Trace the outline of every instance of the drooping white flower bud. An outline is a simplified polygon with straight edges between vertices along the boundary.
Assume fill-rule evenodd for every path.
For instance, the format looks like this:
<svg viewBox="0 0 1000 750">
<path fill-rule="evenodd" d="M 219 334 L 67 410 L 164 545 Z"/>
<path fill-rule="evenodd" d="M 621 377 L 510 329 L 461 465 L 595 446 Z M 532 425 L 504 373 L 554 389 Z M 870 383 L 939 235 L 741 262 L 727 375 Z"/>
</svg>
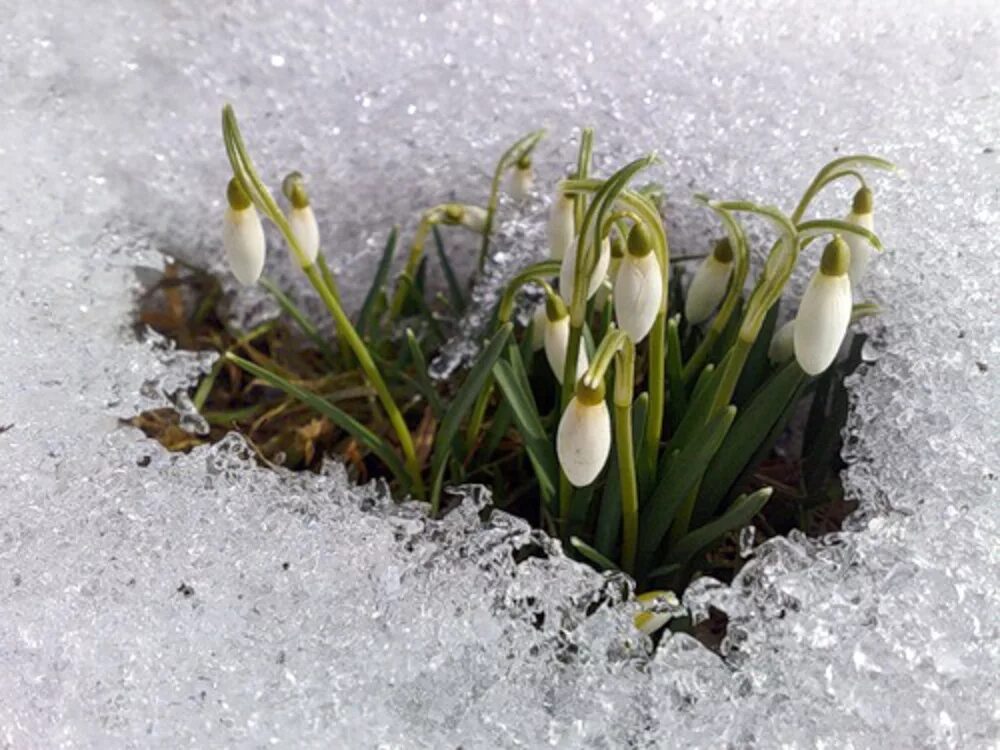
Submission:
<svg viewBox="0 0 1000 750">
<path fill-rule="evenodd" d="M 223 228 L 223 246 L 227 260 L 236 279 L 245 286 L 252 286 L 257 282 L 262 272 L 265 259 L 266 243 L 262 223 L 256 210 L 234 177 L 227 187 L 228 206 L 224 215 Z"/>
<path fill-rule="evenodd" d="M 574 276 L 576 271 L 576 265 L 578 244 L 575 238 L 570 244 L 562 260 L 559 279 L 560 293 L 565 299 L 570 299 L 572 294 Z M 590 299 L 598 290 L 606 277 L 610 263 L 611 251 L 610 241 L 606 237 L 601 244 L 597 264 L 588 280 L 586 299 Z"/>
<path fill-rule="evenodd" d="M 608 460 L 612 443 L 610 414 L 604 397 L 605 389 L 602 381 L 592 388 L 585 385 L 580 381 L 560 420 L 556 440 L 557 453 L 561 468 L 572 486 L 585 487 L 595 480 Z"/>
<path fill-rule="evenodd" d="M 553 260 L 562 260 L 574 238 L 574 200 L 560 191 L 555 198 L 551 207 L 548 225 L 548 233 L 550 256 Z"/>
<path fill-rule="evenodd" d="M 479 206 L 466 205 L 460 221 L 461 225 L 473 231 L 481 234 L 485 231 L 487 214 L 487 210 Z"/>
<path fill-rule="evenodd" d="M 646 229 L 640 224 L 636 224 L 629 233 L 627 252 L 621 262 L 615 277 L 614 290 L 614 311 L 618 325 L 634 343 L 639 343 L 647 336 L 659 311 L 663 294 L 662 270 Z"/>
<path fill-rule="evenodd" d="M 826 370 L 836 357 L 850 322 L 852 309 L 852 290 L 848 270 L 850 266 L 850 249 L 844 240 L 837 236 L 824 250 L 820 268 L 812 278 L 802 298 L 795 321 L 793 337 L 796 358 L 803 370 L 810 375 L 816 375 Z"/>
<path fill-rule="evenodd" d="M 773 334 L 768 351 L 768 358 L 774 364 L 782 364 L 791 360 L 795 353 L 794 346 L 794 338 L 795 320 L 791 319 L 784 324 Z"/>
<path fill-rule="evenodd" d="M 526 200 L 530 195 L 533 186 L 534 178 L 532 166 L 532 161 L 530 156 L 525 156 L 509 171 L 507 190 L 510 196 L 516 201 L 520 202 Z"/>
<path fill-rule="evenodd" d="M 288 221 L 297 242 L 304 255 L 308 265 L 314 264 L 318 256 L 320 241 L 318 225 L 300 174 L 292 171 L 285 179 L 282 188 L 291 205 L 291 209 L 288 216 Z"/>
<path fill-rule="evenodd" d="M 537 304 L 532 314 L 531 330 L 532 344 L 532 350 L 536 352 L 541 350 L 544 346 L 545 336 L 545 332 L 548 322 L 546 311 L 546 306 L 543 301 L 542 303 Z"/>
<path fill-rule="evenodd" d="M 570 331 L 570 319 L 565 304 L 559 296 L 554 294 L 548 294 L 545 305 L 546 317 L 544 332 L 544 347 L 548 361 L 558 382 L 563 382 Z M 580 378 L 589 366 L 589 361 L 581 341 L 578 352 L 576 374 L 576 379 Z"/>
<path fill-rule="evenodd" d="M 868 241 L 857 235 L 846 234 L 844 238 L 850 250 L 850 267 L 848 273 L 852 284 L 856 285 L 860 284 L 866 273 L 873 251 Z M 871 190 L 866 187 L 861 187 L 856 193 L 853 200 L 852 211 L 845 216 L 845 220 L 870 231 L 874 231 L 873 196 Z"/>
<path fill-rule="evenodd" d="M 733 268 L 733 253 L 728 239 L 724 239 L 716 243 L 714 250 L 702 263 L 697 270 L 688 290 L 685 302 L 685 316 L 689 324 L 696 325 L 706 321 L 724 298 Z"/>
</svg>

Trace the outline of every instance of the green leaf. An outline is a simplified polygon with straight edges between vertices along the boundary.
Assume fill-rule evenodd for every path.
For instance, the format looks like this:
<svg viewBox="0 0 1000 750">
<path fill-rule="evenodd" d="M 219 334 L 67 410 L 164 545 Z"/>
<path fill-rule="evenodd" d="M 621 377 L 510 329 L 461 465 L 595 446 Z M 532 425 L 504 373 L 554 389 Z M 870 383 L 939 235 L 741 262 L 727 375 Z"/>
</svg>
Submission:
<svg viewBox="0 0 1000 750">
<path fill-rule="evenodd" d="M 444 411 L 444 406 L 436 389 L 428 376 L 426 359 L 412 330 L 408 328 L 406 332 L 407 345 L 414 362 L 415 376 L 412 380 L 431 408 L 435 416 L 440 419 Z"/>
<path fill-rule="evenodd" d="M 283 291 L 271 280 L 263 275 L 260 279 L 261 285 L 273 296 L 280 306 L 295 322 L 306 336 L 315 343 L 329 366 L 336 367 L 336 357 L 331 347 L 316 327 Z"/>
<path fill-rule="evenodd" d="M 531 391 L 525 389 L 514 365 L 500 358 L 494 365 L 494 376 L 512 410 L 514 418 L 523 439 L 526 452 L 533 467 L 543 496 L 549 503 L 554 499 L 558 485 L 559 469 L 552 443 L 544 429 Z"/>
<path fill-rule="evenodd" d="M 410 480 L 406 468 L 389 444 L 362 424 L 334 405 L 321 397 L 250 361 L 230 353 L 225 357 L 248 372 L 302 402 L 351 435 L 378 457 L 392 472 L 399 480 L 405 488 L 409 488 Z"/>
<path fill-rule="evenodd" d="M 780 302 L 772 306 L 765 317 L 762 326 L 750 351 L 738 384 L 734 394 L 733 403 L 742 409 L 744 405 L 762 384 L 772 369 L 771 363 L 768 357 L 768 352 L 774 332 L 779 314 Z"/>
<path fill-rule="evenodd" d="M 699 376 L 691 397 L 686 411 L 677 429 L 668 442 L 666 448 L 667 452 L 683 448 L 697 431 L 705 425 L 708 420 L 717 384 L 724 369 L 721 364 L 718 368 L 710 364 L 705 366 Z"/>
<path fill-rule="evenodd" d="M 668 423 L 670 427 L 671 433 L 675 432 L 688 407 L 686 391 L 683 374 L 682 352 L 679 331 L 679 317 L 675 316 L 668 321 L 667 334 L 667 348 L 666 371 L 669 398 L 667 410 Z"/>
<path fill-rule="evenodd" d="M 460 314 L 465 311 L 467 304 L 461 286 L 445 251 L 442 237 L 437 224 L 432 228 L 436 250 L 444 272 L 450 295 L 449 302 L 452 308 L 456 313 Z"/>
<path fill-rule="evenodd" d="M 794 359 L 776 372 L 753 396 L 740 413 L 706 470 L 691 522 L 696 526 L 705 523 L 715 515 L 723 500 L 731 493 L 733 488 L 776 426 L 783 428 L 794 407 L 799 392 L 807 377 Z"/>
<path fill-rule="evenodd" d="M 765 487 L 748 496 L 743 495 L 736 499 L 730 508 L 724 515 L 686 535 L 670 550 L 665 560 L 666 564 L 674 563 L 684 565 L 713 546 L 726 534 L 746 526 L 768 501 L 772 491 L 770 487 Z"/>
<path fill-rule="evenodd" d="M 509 322 L 499 328 L 487 347 L 480 355 L 442 417 L 435 440 L 435 444 L 432 456 L 432 466 L 433 486 L 431 499 L 432 513 L 437 516 L 440 506 L 440 494 L 444 472 L 452 447 L 452 443 L 457 434 L 462 421 L 471 408 L 479 393 L 485 386 L 490 377 L 495 364 L 507 343 L 513 327 Z"/>
<path fill-rule="evenodd" d="M 680 450 L 675 449 L 666 458 L 660 481 L 641 514 L 639 548 L 639 571 L 647 568 L 654 557 L 682 504 L 704 475 L 709 463 L 721 444 L 736 415 L 736 408 L 731 406 L 723 410 L 695 433 L 693 438 Z"/>
<path fill-rule="evenodd" d="M 605 555 L 612 556 L 619 540 L 622 513 L 617 451 L 612 450 L 610 462 L 595 533 L 595 547 Z M 632 421 L 633 443 L 636 455 L 640 455 L 645 432 L 644 427 L 647 415 L 649 402 L 649 394 L 644 392 L 635 399 L 632 409 Z"/>
<path fill-rule="evenodd" d="M 613 571 L 620 571 L 620 568 L 612 561 L 597 550 L 584 542 L 578 536 L 570 536 L 570 543 L 580 554 L 598 567 L 599 569 Z"/>
<path fill-rule="evenodd" d="M 417 283 L 412 280 L 404 272 L 399 278 L 399 283 L 405 287 L 406 293 L 406 298 L 411 304 L 411 309 L 427 323 L 429 332 L 439 341 L 444 341 L 445 337 L 439 323 L 420 292 L 417 287 Z"/>
<path fill-rule="evenodd" d="M 363 302 L 359 316 L 359 333 L 363 338 L 371 335 L 378 298 L 384 294 L 384 289 L 394 256 L 398 238 L 398 227 L 393 227 L 390 233 L 377 268 L 375 276 Z"/>
</svg>

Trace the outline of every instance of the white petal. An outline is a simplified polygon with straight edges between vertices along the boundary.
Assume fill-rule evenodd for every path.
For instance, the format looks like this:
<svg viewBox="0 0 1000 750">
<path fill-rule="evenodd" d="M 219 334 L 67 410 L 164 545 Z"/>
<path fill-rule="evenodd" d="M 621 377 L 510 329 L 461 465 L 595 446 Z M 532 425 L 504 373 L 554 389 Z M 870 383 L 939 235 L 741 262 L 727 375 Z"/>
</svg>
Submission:
<svg viewBox="0 0 1000 750">
<path fill-rule="evenodd" d="M 570 331 L 569 317 L 567 316 L 554 322 L 546 320 L 544 339 L 544 346 L 549 363 L 557 380 L 560 384 L 563 382 Z M 589 366 L 589 363 L 582 338 L 578 352 L 576 378 L 580 378 Z"/>
<path fill-rule="evenodd" d="M 773 364 L 782 364 L 789 361 L 794 355 L 794 338 L 795 320 L 793 319 L 788 321 L 775 332 L 770 343 L 768 351 L 768 357 Z"/>
<path fill-rule="evenodd" d="M 293 233 L 301 249 L 311 265 L 316 261 L 320 242 L 318 225 L 311 205 L 303 208 L 294 208 L 289 212 L 288 221 Z"/>
<path fill-rule="evenodd" d="M 685 317 L 690 325 L 696 325 L 705 321 L 710 317 L 725 295 L 733 263 L 723 263 L 710 254 L 698 268 L 688 290 L 685 303 Z"/>
<path fill-rule="evenodd" d="M 461 221 L 462 225 L 476 232 L 482 233 L 485 229 L 487 212 L 484 208 L 477 206 L 473 206 L 465 205 Z"/>
<path fill-rule="evenodd" d="M 557 454 L 562 468 L 571 484 L 577 487 L 583 487 L 592 483 L 598 476 L 608 459 L 611 447 L 611 428 L 609 411 L 604 401 L 592 406 L 582 405 L 575 396 L 569 403 L 561 418 L 557 433 Z"/>
<path fill-rule="evenodd" d="M 545 332 L 548 322 L 546 311 L 546 306 L 544 301 L 535 306 L 532 316 L 532 326 L 531 330 L 532 340 L 532 350 L 537 352 L 544 347 Z"/>
<path fill-rule="evenodd" d="M 800 365 L 806 373 L 813 375 L 823 372 L 835 359 L 850 322 L 852 303 L 851 283 L 848 275 L 830 276 L 818 271 L 812 278 L 802 299 L 795 322 L 793 335 L 795 355 Z"/>
<path fill-rule="evenodd" d="M 533 184 L 533 172 L 531 168 L 525 169 L 516 167 L 509 172 L 507 188 L 508 194 L 516 201 L 525 201 L 530 195 Z"/>
<path fill-rule="evenodd" d="M 614 307 L 616 320 L 619 326 L 636 344 L 644 339 L 649 332 L 659 311 L 662 299 L 662 273 L 656 253 L 651 252 L 639 259 L 628 253 L 622 260 L 615 278 L 614 293 Z"/>
<path fill-rule="evenodd" d="M 260 219 L 255 208 L 252 206 L 238 211 L 227 207 L 223 224 L 223 246 L 227 260 L 234 275 L 241 284 L 250 286 L 256 283 L 262 273 L 265 257 L 265 237 Z"/>
<path fill-rule="evenodd" d="M 856 285 L 860 284 L 866 273 L 873 251 L 869 242 L 862 237 L 844 232 L 842 236 L 850 249 L 851 256 L 850 265 L 848 273 L 852 283 Z M 845 217 L 845 221 L 855 224 L 870 231 L 874 231 L 874 213 L 858 214 L 851 212 Z"/>
<path fill-rule="evenodd" d="M 548 232 L 550 251 L 550 257 L 555 260 L 562 260 L 574 237 L 574 201 L 561 193 L 554 200 L 549 217 Z"/>
<path fill-rule="evenodd" d="M 577 248 L 577 241 L 573 240 L 567 250 L 562 260 L 560 271 L 560 294 L 568 304 L 571 299 L 571 291 L 576 268 Z M 589 280 L 587 294 L 587 299 L 593 297 L 605 279 L 611 261 L 610 242 L 606 237 L 602 242 L 601 249 L 597 264 Z"/>
</svg>

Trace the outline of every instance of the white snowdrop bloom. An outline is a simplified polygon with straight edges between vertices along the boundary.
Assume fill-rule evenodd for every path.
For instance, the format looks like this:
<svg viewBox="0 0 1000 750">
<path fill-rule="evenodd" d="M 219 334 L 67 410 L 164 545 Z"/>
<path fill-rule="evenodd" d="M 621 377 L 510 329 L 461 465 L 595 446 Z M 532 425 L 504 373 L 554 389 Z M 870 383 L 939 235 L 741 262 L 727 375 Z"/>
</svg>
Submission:
<svg viewBox="0 0 1000 750">
<path fill-rule="evenodd" d="M 560 465 L 570 483 L 577 487 L 585 487 L 595 480 L 608 460 L 612 443 L 610 414 L 604 398 L 605 389 L 602 381 L 596 388 L 587 387 L 581 382 L 577 387 L 575 394 L 568 404 L 561 418 L 557 432 L 556 445 Z"/>
<path fill-rule="evenodd" d="M 537 352 L 544 348 L 545 332 L 548 322 L 546 311 L 546 304 L 543 302 L 537 305 L 532 314 L 531 337 L 532 335 L 532 350 Z"/>
<path fill-rule="evenodd" d="M 464 209 L 462 215 L 459 221 L 461 225 L 475 232 L 480 233 L 484 232 L 486 224 L 487 212 L 483 207 L 467 205 L 462 208 Z"/>
<path fill-rule="evenodd" d="M 858 235 L 845 234 L 844 239 L 850 249 L 850 267 L 848 273 L 852 284 L 859 285 L 866 274 L 873 250 L 869 242 Z M 852 211 L 845 216 L 845 221 L 856 225 L 870 231 L 874 231 L 873 196 L 871 190 L 863 187 L 854 195 Z"/>
<path fill-rule="evenodd" d="M 533 186 L 534 178 L 531 159 L 526 158 L 519 161 L 510 171 L 508 176 L 507 193 L 516 201 L 522 202 L 526 200 L 530 195 Z"/>
<path fill-rule="evenodd" d="M 544 330 L 543 343 L 548 361 L 558 382 L 563 382 L 570 331 L 570 321 L 568 312 L 561 298 L 554 294 L 547 296 L 546 305 L 546 324 Z M 589 361 L 581 340 L 577 358 L 576 379 L 580 378 L 589 366 Z"/>
<path fill-rule="evenodd" d="M 550 256 L 553 260 L 562 260 L 574 238 L 574 202 L 572 198 L 560 192 L 553 202 L 550 212 L 548 224 L 548 233 Z"/>
<path fill-rule="evenodd" d="M 299 172 L 291 172 L 285 178 L 282 184 L 282 190 L 291 205 L 291 209 L 288 215 L 288 221 L 294 237 L 305 258 L 298 260 L 307 267 L 313 265 L 317 258 L 320 244 L 319 229 L 304 183 L 302 176 Z"/>
<path fill-rule="evenodd" d="M 662 271 L 657 255 L 652 250 L 647 231 L 638 223 L 630 232 L 627 251 L 618 268 L 614 284 L 614 308 L 617 324 L 636 344 L 647 336 L 659 311 L 663 294 Z"/>
<path fill-rule="evenodd" d="M 697 270 L 688 290 L 685 302 L 685 317 L 690 325 L 696 325 L 706 321 L 712 314 L 724 298 L 733 268 L 733 254 L 729 241 L 725 239 L 716 243 L 714 250 L 702 263 Z"/>
<path fill-rule="evenodd" d="M 222 238 L 225 255 L 233 274 L 240 283 L 246 286 L 253 286 L 258 280 L 264 267 L 266 244 L 262 223 L 256 209 L 233 177 L 230 181 L 227 191 L 228 206 L 224 216 Z"/>
<path fill-rule="evenodd" d="M 803 370 L 810 375 L 816 375 L 824 371 L 835 359 L 850 323 L 852 308 L 852 291 L 848 270 L 850 266 L 850 249 L 844 240 L 837 236 L 824 250 L 820 268 L 812 278 L 802 298 L 795 321 L 793 336 L 795 356 Z"/>
<path fill-rule="evenodd" d="M 768 357 L 771 362 L 775 364 L 782 364 L 791 360 L 794 355 L 794 338 L 795 320 L 791 319 L 784 324 L 773 334 L 768 351 Z"/>
<path fill-rule="evenodd" d="M 635 627 L 647 635 L 652 635 L 664 626 L 672 619 L 678 616 L 677 610 L 681 607 L 675 593 L 668 591 L 650 591 L 636 596 L 636 600 L 644 610 L 635 615 L 634 620 Z M 658 608 L 658 604 L 665 605 Z"/>
<path fill-rule="evenodd" d="M 572 294 L 573 281 L 576 270 L 577 248 L 577 242 L 574 238 L 562 259 L 559 278 L 560 292 L 564 299 L 570 299 Z M 611 256 L 611 248 L 609 240 L 605 238 L 602 242 L 596 267 L 589 278 L 586 297 L 588 301 L 597 292 L 607 275 Z"/>
</svg>

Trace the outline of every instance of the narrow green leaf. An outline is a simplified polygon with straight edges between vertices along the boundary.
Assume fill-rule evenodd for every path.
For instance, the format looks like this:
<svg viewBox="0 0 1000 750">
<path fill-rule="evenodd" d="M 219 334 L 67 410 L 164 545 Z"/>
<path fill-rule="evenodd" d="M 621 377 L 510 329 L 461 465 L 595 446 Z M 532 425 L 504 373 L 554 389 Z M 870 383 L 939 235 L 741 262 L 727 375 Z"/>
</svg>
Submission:
<svg viewBox="0 0 1000 750">
<path fill-rule="evenodd" d="M 404 273 L 399 278 L 399 283 L 405 288 L 406 298 L 410 303 L 408 313 L 410 309 L 427 323 L 429 332 L 439 341 L 445 341 L 445 336 L 438 321 L 427 304 L 422 294 L 418 291 L 416 283 Z"/>
<path fill-rule="evenodd" d="M 426 359 L 412 330 L 408 328 L 406 331 L 407 347 L 414 362 L 415 374 L 413 381 L 430 406 L 435 416 L 440 419 L 444 412 L 444 406 L 436 389 L 428 376 Z"/>
<path fill-rule="evenodd" d="M 508 341 L 513 327 L 509 322 L 499 328 L 489 345 L 480 355 L 442 417 L 439 427 L 432 456 L 432 475 L 435 479 L 431 498 L 432 512 L 435 516 L 440 508 L 440 492 L 445 467 L 452 448 L 452 443 L 458 432 L 462 421 L 489 379 L 495 365 Z"/>
<path fill-rule="evenodd" d="M 724 368 L 721 364 L 718 368 L 710 364 L 702 370 L 690 399 L 688 407 L 677 429 L 668 442 L 666 448 L 667 453 L 675 449 L 682 449 L 689 443 L 695 433 L 705 425 L 708 420 L 717 385 Z"/>
<path fill-rule="evenodd" d="M 678 572 L 682 567 L 680 563 L 670 563 L 656 567 L 646 575 L 647 580 L 661 579 L 666 578 Z"/>
<path fill-rule="evenodd" d="M 559 468 L 552 443 L 545 431 L 531 392 L 524 388 L 514 366 L 501 358 L 494 364 L 494 376 L 505 397 L 505 403 L 509 404 L 525 445 L 525 450 L 534 469 L 543 495 L 548 501 L 554 499 L 558 485 Z"/>
<path fill-rule="evenodd" d="M 673 450 L 665 460 L 660 481 L 641 514 L 639 548 L 639 571 L 648 568 L 682 504 L 704 475 L 709 463 L 721 444 L 736 415 L 736 408 L 731 406 L 723 410 L 694 434 L 693 438 L 680 450 Z"/>
<path fill-rule="evenodd" d="M 409 476 L 403 463 L 388 443 L 352 417 L 325 399 L 289 381 L 250 361 L 230 353 L 225 357 L 246 371 L 299 400 L 351 435 L 378 457 L 392 472 L 406 488 L 410 486 Z"/>
<path fill-rule="evenodd" d="M 461 286 L 445 251 L 443 240 L 437 224 L 432 228 L 436 250 L 444 272 L 449 291 L 449 303 L 454 311 L 459 314 L 465 311 L 467 303 Z"/>
<path fill-rule="evenodd" d="M 612 561 L 593 547 L 585 543 L 578 536 L 570 536 L 570 544 L 584 557 L 603 570 L 616 571 L 620 571 L 620 568 Z"/>
<path fill-rule="evenodd" d="M 730 532 L 745 527 L 769 500 L 772 491 L 770 487 L 765 487 L 748 496 L 743 495 L 736 499 L 728 511 L 721 517 L 691 532 L 679 541 L 669 552 L 666 558 L 666 563 L 686 564 L 696 556 L 714 546 L 721 537 Z"/>
<path fill-rule="evenodd" d="M 372 327 L 374 320 L 377 301 L 379 297 L 385 294 L 385 285 L 393 260 L 398 238 L 398 227 L 393 227 L 388 238 L 371 285 L 360 310 L 358 327 L 359 333 L 363 338 L 369 336 L 372 332 Z"/>
<path fill-rule="evenodd" d="M 784 426 L 797 400 L 797 395 L 807 376 L 793 359 L 775 373 L 752 397 L 740 413 L 706 470 L 692 518 L 692 524 L 696 526 L 706 523 L 716 514 L 722 502 L 732 491 L 737 482 L 776 426 Z"/>
<path fill-rule="evenodd" d="M 666 370 L 669 399 L 667 413 L 671 434 L 675 432 L 688 408 L 688 402 L 683 373 L 682 352 L 679 331 L 679 319 L 677 315 L 668 321 L 667 336 L 667 351 Z"/>
<path fill-rule="evenodd" d="M 336 356 L 329 344 L 316 327 L 283 291 L 268 277 L 262 276 L 260 280 L 261 285 L 273 296 L 283 310 L 292 318 L 302 331 L 319 349 L 328 365 L 336 368 Z"/>
</svg>

